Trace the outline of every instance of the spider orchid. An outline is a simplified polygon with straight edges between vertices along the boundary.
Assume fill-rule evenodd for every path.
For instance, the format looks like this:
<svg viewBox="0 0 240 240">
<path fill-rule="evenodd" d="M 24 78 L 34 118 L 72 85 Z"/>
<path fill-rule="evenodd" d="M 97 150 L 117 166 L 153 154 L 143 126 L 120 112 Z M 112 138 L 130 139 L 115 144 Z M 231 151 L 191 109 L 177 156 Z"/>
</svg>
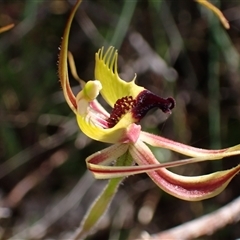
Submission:
<svg viewBox="0 0 240 240">
<path fill-rule="evenodd" d="M 75 114 L 77 119 L 78 124 L 83 133 L 95 140 L 111 144 L 112 145 L 89 156 L 86 160 L 88 169 L 94 174 L 95 178 L 104 179 L 117 178 L 146 172 L 149 176 L 161 189 L 178 198 L 191 201 L 195 201 L 210 198 L 220 193 L 240 170 L 240 165 L 232 169 L 212 173 L 212 174 L 191 177 L 178 175 L 168 170 L 167 168 L 208 160 L 217 160 L 226 157 L 240 154 L 240 145 L 220 150 L 209 150 L 197 148 L 190 146 L 142 131 L 139 122 L 149 110 L 155 107 L 161 109 L 165 113 L 170 113 L 175 106 L 175 102 L 172 97 L 164 98 L 156 95 L 135 83 L 136 75 L 131 82 L 126 82 L 119 77 L 117 67 L 118 52 L 112 47 L 108 48 L 106 52 L 102 47 L 95 55 L 95 80 L 86 82 L 80 81 L 82 89 L 76 96 L 72 93 L 71 88 L 69 83 L 67 61 L 68 61 L 68 42 L 70 27 L 75 13 L 81 1 L 78 1 L 73 10 L 66 26 L 61 47 L 59 61 L 59 75 L 64 95 L 68 104 Z M 184 155 L 190 157 L 182 160 L 161 164 L 155 157 L 148 145 L 168 149 Z M 103 98 L 113 109 L 109 114 L 96 99 L 100 93 Z M 73 66 L 71 54 L 69 57 L 72 68 L 73 75 L 76 75 L 75 67 Z M 128 156 L 125 162 L 117 162 L 123 155 Z M 109 165 L 115 161 L 115 166 Z"/>
</svg>

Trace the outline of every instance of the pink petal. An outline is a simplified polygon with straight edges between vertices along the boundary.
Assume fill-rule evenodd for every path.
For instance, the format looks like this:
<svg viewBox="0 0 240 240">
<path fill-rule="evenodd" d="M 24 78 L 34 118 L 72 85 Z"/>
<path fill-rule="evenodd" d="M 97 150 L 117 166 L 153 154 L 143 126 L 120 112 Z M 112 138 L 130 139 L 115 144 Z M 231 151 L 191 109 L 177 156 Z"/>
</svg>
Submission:
<svg viewBox="0 0 240 240">
<path fill-rule="evenodd" d="M 183 154 L 187 156 L 196 157 L 207 157 L 210 159 L 209 160 L 213 159 L 218 159 L 229 156 L 238 155 L 240 154 L 240 145 L 237 145 L 233 147 L 223 149 L 215 150 L 211 150 L 199 148 L 194 147 L 177 142 L 171 140 L 166 138 L 161 137 L 156 135 L 141 131 L 140 137 L 139 138 L 140 140 L 149 144 L 155 147 L 160 147 L 172 150 L 179 153 Z"/>
<path fill-rule="evenodd" d="M 206 175 L 200 176 L 191 177 L 183 176 L 173 173 L 168 170 L 164 168 L 155 171 L 147 172 L 150 178 L 162 189 L 172 195 L 178 198 L 191 201 L 196 201 L 209 198 L 215 196 L 225 189 L 228 184 L 235 175 L 240 172 L 240 164 L 234 168 L 229 170 L 221 171 Z M 142 142 L 138 141 L 136 145 L 131 147 L 130 151 L 134 157 L 134 160 L 140 165 L 158 164 L 158 162 L 148 147 Z"/>
<path fill-rule="evenodd" d="M 120 141 L 120 142 L 125 143 L 134 143 L 138 140 L 141 130 L 141 126 L 133 123 L 134 124 L 130 124 L 127 128 Z"/>
<path fill-rule="evenodd" d="M 174 196 L 181 199 L 191 201 L 196 201 L 205 199 L 213 197 L 217 195 L 223 191 L 231 180 L 240 170 L 240 164 L 234 168 L 229 170 L 221 171 L 206 175 L 195 177 L 187 177 L 175 174 L 166 169 L 162 169 L 152 172 L 148 173 L 149 177 L 161 188 L 165 191 Z"/>
<path fill-rule="evenodd" d="M 126 152 L 128 148 L 128 145 L 126 144 L 114 144 L 109 147 L 95 153 L 86 158 L 86 162 L 88 167 L 91 168 L 91 165 L 109 164 L 115 160 L 116 160 Z"/>
<path fill-rule="evenodd" d="M 166 168 L 178 166 L 196 162 L 208 160 L 204 157 L 198 158 L 190 158 L 172 162 L 168 162 L 161 165 L 155 158 L 155 164 L 142 165 L 141 158 L 146 159 L 150 157 L 154 158 L 153 154 L 150 151 L 144 142 L 139 142 L 135 144 L 116 144 L 110 147 L 96 153 L 87 158 L 88 169 L 93 173 L 95 178 L 102 179 L 107 179 L 121 177 L 148 172 L 162 168 Z M 104 166 L 111 164 L 114 160 L 118 161 L 117 159 L 124 154 L 126 155 L 125 164 L 116 166 Z M 131 166 L 135 160 L 138 164 L 139 162 L 139 166 Z M 126 152 L 129 147 L 129 151 L 127 154 Z M 143 149 L 139 151 L 138 148 Z"/>
</svg>

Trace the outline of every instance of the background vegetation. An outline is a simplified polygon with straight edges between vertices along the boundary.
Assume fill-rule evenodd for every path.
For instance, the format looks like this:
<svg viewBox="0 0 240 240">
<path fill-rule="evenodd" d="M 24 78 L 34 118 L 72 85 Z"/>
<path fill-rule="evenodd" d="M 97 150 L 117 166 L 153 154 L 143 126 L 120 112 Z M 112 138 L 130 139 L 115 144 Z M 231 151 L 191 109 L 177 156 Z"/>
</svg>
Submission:
<svg viewBox="0 0 240 240">
<path fill-rule="evenodd" d="M 0 0 L 0 27 L 15 22 L 15 28 L 0 35 L 0 203 L 0 239 L 7 239 L 11 236 L 28 239 L 66 239 L 79 224 L 87 208 L 104 185 L 106 181 L 94 181 L 86 170 L 85 158 L 93 152 L 103 148 L 102 143 L 92 141 L 82 134 L 78 128 L 73 114 L 63 98 L 57 74 L 58 50 L 66 21 L 74 1 L 55 0 L 9 1 Z M 240 97 L 239 62 L 240 40 L 240 2 L 232 0 L 212 1 L 215 5 L 219 6 L 230 23 L 231 29 L 226 31 L 213 14 L 191 0 L 106 1 L 100 0 L 89 0 L 83 2 L 73 23 L 69 47 L 75 58 L 78 74 L 85 80 L 94 79 L 94 54 L 103 45 L 113 45 L 119 49 L 119 68 L 123 79 L 130 80 L 136 71 L 138 84 L 164 97 L 172 96 L 176 99 L 177 105 L 171 116 L 166 116 L 159 110 L 149 113 L 142 122 L 144 129 L 181 142 L 204 148 L 223 148 L 239 143 Z M 223 193 L 216 197 L 200 202 L 186 202 L 175 198 L 163 192 L 143 174 L 127 178 L 121 187 L 110 209 L 99 226 L 100 230 L 90 239 L 136 239 L 144 230 L 151 234 L 165 230 L 196 218 L 219 208 L 239 196 L 239 175 L 234 179 Z M 206 174 L 217 170 L 230 168 L 239 164 L 239 157 L 234 157 L 215 163 L 203 163 L 175 169 L 179 173 L 186 175 Z M 204 239 L 235 239 L 240 237 L 240 226 L 239 222 L 223 229 Z M 154 149 L 157 156 L 164 161 L 172 160 L 180 157 L 169 152 Z M 72 85 L 75 92 L 79 91 L 78 83 L 72 79 Z"/>
</svg>

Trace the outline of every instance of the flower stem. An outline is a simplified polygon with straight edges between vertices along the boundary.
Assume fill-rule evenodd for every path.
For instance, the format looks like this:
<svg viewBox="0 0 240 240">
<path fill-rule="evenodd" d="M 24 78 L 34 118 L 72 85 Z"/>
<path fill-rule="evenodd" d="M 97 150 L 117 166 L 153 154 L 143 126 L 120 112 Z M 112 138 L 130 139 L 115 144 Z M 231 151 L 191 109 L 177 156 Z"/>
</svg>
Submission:
<svg viewBox="0 0 240 240">
<path fill-rule="evenodd" d="M 120 184 L 124 179 L 124 177 L 122 177 L 118 178 L 110 179 L 108 183 L 101 193 L 90 207 L 88 211 L 83 219 L 81 224 L 80 226 L 76 231 L 73 237 L 74 240 L 77 240 L 85 238 L 87 236 L 92 233 L 96 230 L 96 227 L 103 215 L 105 214 L 109 207 L 115 195 Z M 132 158 L 128 151 L 125 154 L 118 158 L 117 163 L 116 161 L 116 166 L 127 166 L 132 165 Z"/>
</svg>

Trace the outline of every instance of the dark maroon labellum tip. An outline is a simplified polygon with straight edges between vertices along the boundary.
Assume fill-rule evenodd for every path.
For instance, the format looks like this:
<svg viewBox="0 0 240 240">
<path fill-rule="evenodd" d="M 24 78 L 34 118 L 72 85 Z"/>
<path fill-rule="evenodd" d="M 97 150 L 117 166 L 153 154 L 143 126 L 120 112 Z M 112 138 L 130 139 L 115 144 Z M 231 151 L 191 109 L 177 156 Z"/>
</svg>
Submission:
<svg viewBox="0 0 240 240">
<path fill-rule="evenodd" d="M 171 113 L 171 111 L 175 106 L 175 100 L 171 97 L 165 99 L 147 90 L 145 90 L 139 94 L 136 100 L 136 106 L 132 109 L 133 117 L 139 120 L 139 121 L 146 115 L 149 110 L 156 107 L 160 109 L 165 113 Z"/>
<path fill-rule="evenodd" d="M 107 121 L 108 121 L 108 126 L 109 128 L 113 127 L 118 123 L 122 116 L 128 112 L 132 112 L 133 117 L 139 122 L 147 113 L 152 108 L 156 107 L 160 109 L 165 113 L 171 113 L 171 111 L 175 106 L 175 100 L 171 97 L 164 99 L 147 90 L 144 90 L 134 100 L 132 96 L 126 96 L 122 98 L 117 100 Z"/>
</svg>

